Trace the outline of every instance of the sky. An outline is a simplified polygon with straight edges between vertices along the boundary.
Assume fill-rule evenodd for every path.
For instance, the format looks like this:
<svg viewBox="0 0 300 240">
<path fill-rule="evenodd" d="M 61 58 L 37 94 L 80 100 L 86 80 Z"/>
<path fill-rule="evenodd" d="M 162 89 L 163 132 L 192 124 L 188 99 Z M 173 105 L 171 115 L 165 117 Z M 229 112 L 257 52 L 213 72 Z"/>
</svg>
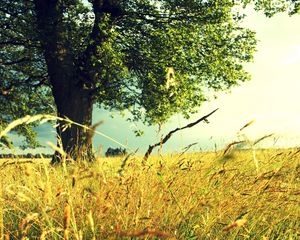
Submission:
<svg viewBox="0 0 300 240">
<path fill-rule="evenodd" d="M 114 118 L 109 117 L 113 114 L 99 109 L 94 110 L 94 121 L 104 120 L 98 131 L 108 136 L 110 139 L 97 134 L 94 139 L 95 150 L 102 147 L 104 152 L 109 147 L 118 147 L 117 141 L 131 150 L 139 149 L 140 153 L 146 150 L 149 144 L 158 142 L 162 134 L 167 133 L 174 128 L 183 126 L 218 108 L 220 109 L 209 118 L 209 124 L 201 123 L 193 128 L 177 132 L 164 146 L 163 152 L 181 152 L 184 147 L 194 143 L 193 150 L 208 150 L 219 149 L 236 140 L 248 139 L 250 144 L 261 137 L 270 134 L 275 134 L 260 143 L 260 147 L 294 147 L 300 146 L 300 92 L 300 27 L 300 14 L 290 17 L 286 14 L 278 14 L 271 18 L 266 18 L 263 14 L 247 10 L 248 16 L 244 21 L 243 25 L 257 32 L 258 44 L 253 63 L 249 63 L 245 67 L 252 76 L 252 80 L 232 89 L 230 93 L 217 93 L 218 98 L 204 104 L 199 108 L 199 112 L 187 121 L 180 116 L 175 116 L 163 127 L 163 131 L 159 135 L 155 127 L 146 127 L 142 124 L 134 125 L 128 122 L 117 114 L 113 113 Z M 48 125 L 43 125 L 38 129 L 39 139 L 43 145 L 48 141 L 55 142 L 55 131 Z M 134 129 L 143 129 L 145 133 L 142 137 L 136 138 L 133 132 Z M 27 150 L 31 152 L 51 152 L 50 148 L 45 149 Z M 239 129 L 251 120 L 255 121 L 240 133 Z"/>
</svg>

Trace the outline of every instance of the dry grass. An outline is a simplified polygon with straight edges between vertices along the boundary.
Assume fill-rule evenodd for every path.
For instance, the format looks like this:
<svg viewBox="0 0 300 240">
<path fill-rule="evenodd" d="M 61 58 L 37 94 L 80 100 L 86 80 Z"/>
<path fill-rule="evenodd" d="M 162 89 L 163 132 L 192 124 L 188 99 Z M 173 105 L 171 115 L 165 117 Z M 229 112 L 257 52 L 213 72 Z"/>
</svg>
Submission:
<svg viewBox="0 0 300 240">
<path fill-rule="evenodd" d="M 256 157 L 259 162 L 259 173 L 254 163 L 252 151 L 233 151 L 224 156 L 220 153 L 204 153 L 167 156 L 160 158 L 151 158 L 146 167 L 141 164 L 142 158 L 132 156 L 125 163 L 119 158 L 102 158 L 92 165 L 80 164 L 70 164 L 66 168 L 49 166 L 46 160 L 35 163 L 13 164 L 0 165 L 0 232 L 2 239 L 300 239 L 299 223 L 300 169 L 299 161 L 300 153 L 295 150 L 262 150 L 256 152 Z M 122 164 L 122 175 L 118 174 Z"/>
</svg>

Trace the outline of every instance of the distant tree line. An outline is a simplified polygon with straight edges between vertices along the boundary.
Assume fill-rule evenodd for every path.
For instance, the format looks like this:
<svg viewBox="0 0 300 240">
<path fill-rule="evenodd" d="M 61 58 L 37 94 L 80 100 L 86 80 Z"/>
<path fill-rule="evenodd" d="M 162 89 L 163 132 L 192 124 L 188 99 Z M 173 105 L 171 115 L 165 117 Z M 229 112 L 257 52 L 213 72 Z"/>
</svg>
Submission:
<svg viewBox="0 0 300 240">
<path fill-rule="evenodd" d="M 7 154 L 0 154 L 0 159 L 18 158 L 29 158 L 31 159 L 44 157 L 42 158 L 52 158 L 52 154 L 43 154 L 39 153 L 35 154 L 30 153 L 24 154 L 15 154 L 9 153 Z"/>
<path fill-rule="evenodd" d="M 113 148 L 109 147 L 106 152 L 105 155 L 106 157 L 110 157 L 123 156 L 127 154 L 127 153 L 126 149 L 120 148 Z"/>
<path fill-rule="evenodd" d="M 4 154 L 0 154 L 0 159 L 20 158 L 29 158 L 31 159 L 44 157 L 42 158 L 52 158 L 53 154 L 49 154 L 39 153 L 34 154 L 30 153 L 22 154 L 2 153 Z M 105 153 L 105 156 L 108 157 L 122 156 L 127 154 L 127 153 L 126 149 L 120 148 L 113 148 L 109 147 Z"/>
</svg>

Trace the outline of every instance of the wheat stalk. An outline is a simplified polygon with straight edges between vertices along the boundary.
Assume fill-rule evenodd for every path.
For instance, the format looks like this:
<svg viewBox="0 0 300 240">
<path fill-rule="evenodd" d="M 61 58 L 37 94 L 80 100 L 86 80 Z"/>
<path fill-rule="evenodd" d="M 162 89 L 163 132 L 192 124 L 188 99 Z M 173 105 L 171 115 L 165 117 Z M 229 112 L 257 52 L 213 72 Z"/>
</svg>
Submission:
<svg viewBox="0 0 300 240">
<path fill-rule="evenodd" d="M 71 209 L 69 204 L 67 203 L 64 209 L 64 240 L 68 240 L 69 238 L 69 231 L 70 219 L 70 215 Z"/>
<path fill-rule="evenodd" d="M 3 204 L 2 193 L 3 195 L 2 191 L 3 189 L 2 187 L 2 183 L 0 183 L 0 238 L 1 240 L 4 239 L 4 229 L 3 214 Z"/>
<path fill-rule="evenodd" d="M 90 210 L 89 213 L 87 215 L 88 222 L 89 224 L 93 235 L 92 240 L 96 240 L 95 233 L 95 229 L 94 220 L 92 214 L 92 213 Z"/>
</svg>

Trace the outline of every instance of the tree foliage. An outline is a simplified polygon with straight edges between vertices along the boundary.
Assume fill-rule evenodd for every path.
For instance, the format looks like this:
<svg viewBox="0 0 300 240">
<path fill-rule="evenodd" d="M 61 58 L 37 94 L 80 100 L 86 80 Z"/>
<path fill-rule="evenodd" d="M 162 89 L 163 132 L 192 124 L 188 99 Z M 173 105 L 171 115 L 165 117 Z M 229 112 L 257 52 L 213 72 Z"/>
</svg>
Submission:
<svg viewBox="0 0 300 240">
<path fill-rule="evenodd" d="M 1 27 L 0 42 L 0 124 L 2 128 L 11 121 L 27 114 L 48 113 L 57 113 L 60 109 L 55 97 L 58 91 L 67 92 L 71 84 L 88 93 L 90 101 L 100 107 L 119 110 L 128 109 L 132 114 L 134 120 L 141 120 L 149 124 L 162 124 L 175 113 L 181 113 L 188 118 L 207 98 L 207 93 L 212 90 L 217 91 L 226 90 L 250 78 L 249 74 L 243 69 L 243 63 L 251 61 L 256 45 L 255 32 L 240 26 L 244 17 L 241 13 L 241 8 L 253 3 L 257 10 L 263 10 L 268 17 L 277 12 L 288 11 L 291 15 L 299 11 L 299 1 L 291 0 L 242 0 L 238 1 L 226 0 L 208 1 L 192 0 L 91 0 L 87 1 L 75 0 L 15 0 L 0 0 L 0 23 Z M 24 135 L 29 146 L 37 146 L 30 124 L 16 128 L 17 133 Z M 63 74 L 72 75 L 67 82 L 55 85 L 54 82 Z M 167 71 L 172 68 L 174 84 L 166 86 L 168 80 Z M 69 67 L 71 73 L 66 73 L 64 65 Z"/>
</svg>

